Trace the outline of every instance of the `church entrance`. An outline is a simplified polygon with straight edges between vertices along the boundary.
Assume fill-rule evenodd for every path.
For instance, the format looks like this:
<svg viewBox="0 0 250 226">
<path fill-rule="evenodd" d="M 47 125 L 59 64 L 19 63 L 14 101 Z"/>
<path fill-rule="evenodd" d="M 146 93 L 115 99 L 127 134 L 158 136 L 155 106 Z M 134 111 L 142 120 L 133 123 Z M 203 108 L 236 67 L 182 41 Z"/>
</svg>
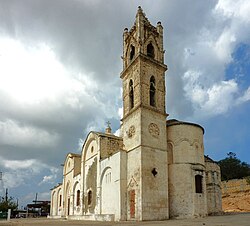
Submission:
<svg viewBox="0 0 250 226">
<path fill-rule="evenodd" d="M 135 190 L 131 190 L 130 193 L 130 216 L 131 220 L 133 218 L 135 218 Z"/>
</svg>

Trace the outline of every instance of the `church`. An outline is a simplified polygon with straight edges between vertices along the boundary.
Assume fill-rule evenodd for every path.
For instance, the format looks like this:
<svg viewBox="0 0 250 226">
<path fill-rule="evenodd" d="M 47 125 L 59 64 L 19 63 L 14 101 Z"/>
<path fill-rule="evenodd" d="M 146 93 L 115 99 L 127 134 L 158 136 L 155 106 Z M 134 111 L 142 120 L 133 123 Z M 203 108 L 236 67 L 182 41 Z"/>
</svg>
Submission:
<svg viewBox="0 0 250 226">
<path fill-rule="evenodd" d="M 122 81 L 123 97 L 123 117 L 121 121 L 120 136 L 114 136 L 109 125 L 104 133 L 91 131 L 87 136 L 82 148 L 81 154 L 69 153 L 66 157 L 63 169 L 63 181 L 51 190 L 51 218 L 62 218 L 84 220 L 117 221 L 126 221 L 165 220 L 171 218 L 183 218 L 202 217 L 212 214 L 217 214 L 222 211 L 220 169 L 214 161 L 204 155 L 204 145 L 203 141 L 204 129 L 198 124 L 171 119 L 167 121 L 166 102 L 165 73 L 168 67 L 164 63 L 163 28 L 160 21 L 155 27 L 151 24 L 140 7 L 138 7 L 135 23 L 130 30 L 124 28 L 123 39 L 123 70 L 120 75 Z"/>
</svg>

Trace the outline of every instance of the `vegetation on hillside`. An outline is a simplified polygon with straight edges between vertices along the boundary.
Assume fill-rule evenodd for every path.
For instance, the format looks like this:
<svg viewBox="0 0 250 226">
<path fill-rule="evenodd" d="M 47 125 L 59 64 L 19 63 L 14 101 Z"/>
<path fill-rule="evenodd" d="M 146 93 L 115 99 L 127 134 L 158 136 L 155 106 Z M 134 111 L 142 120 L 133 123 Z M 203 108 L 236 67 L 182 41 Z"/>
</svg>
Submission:
<svg viewBox="0 0 250 226">
<path fill-rule="evenodd" d="M 231 152 L 228 153 L 226 158 L 219 161 L 218 163 L 221 169 L 221 180 L 239 179 L 243 178 L 248 177 L 250 176 L 250 166 L 248 163 L 244 162 L 237 158 L 235 153 Z"/>
</svg>

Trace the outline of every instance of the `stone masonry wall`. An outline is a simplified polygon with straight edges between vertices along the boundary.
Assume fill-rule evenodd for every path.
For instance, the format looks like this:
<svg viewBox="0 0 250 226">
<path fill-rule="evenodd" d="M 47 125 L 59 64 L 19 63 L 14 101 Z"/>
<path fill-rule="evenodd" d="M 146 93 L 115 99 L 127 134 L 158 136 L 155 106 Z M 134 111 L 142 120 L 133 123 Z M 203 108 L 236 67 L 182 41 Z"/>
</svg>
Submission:
<svg viewBox="0 0 250 226">
<path fill-rule="evenodd" d="M 235 179 L 227 181 L 223 181 L 221 182 L 222 186 L 221 184 L 222 190 L 222 195 L 224 195 L 228 193 L 237 192 L 250 191 L 250 184 L 246 182 L 248 181 L 245 179 Z"/>
</svg>

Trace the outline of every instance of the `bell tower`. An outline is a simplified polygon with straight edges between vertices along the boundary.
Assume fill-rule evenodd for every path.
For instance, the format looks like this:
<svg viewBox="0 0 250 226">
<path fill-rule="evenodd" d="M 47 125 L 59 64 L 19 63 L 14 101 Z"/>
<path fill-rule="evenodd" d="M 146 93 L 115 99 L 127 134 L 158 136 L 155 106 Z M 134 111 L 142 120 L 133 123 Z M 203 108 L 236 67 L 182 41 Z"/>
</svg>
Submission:
<svg viewBox="0 0 250 226">
<path fill-rule="evenodd" d="M 124 28 L 123 39 L 123 70 L 120 77 L 123 83 L 123 113 L 122 126 L 124 147 L 127 151 L 127 220 L 159 220 L 168 219 L 169 214 L 168 205 L 168 176 L 167 153 L 167 139 L 165 98 L 166 94 L 165 87 L 165 72 L 168 68 L 164 63 L 163 36 L 163 27 L 159 21 L 155 27 L 150 23 L 139 5 L 136 17 L 136 21 L 130 30 Z"/>
</svg>

